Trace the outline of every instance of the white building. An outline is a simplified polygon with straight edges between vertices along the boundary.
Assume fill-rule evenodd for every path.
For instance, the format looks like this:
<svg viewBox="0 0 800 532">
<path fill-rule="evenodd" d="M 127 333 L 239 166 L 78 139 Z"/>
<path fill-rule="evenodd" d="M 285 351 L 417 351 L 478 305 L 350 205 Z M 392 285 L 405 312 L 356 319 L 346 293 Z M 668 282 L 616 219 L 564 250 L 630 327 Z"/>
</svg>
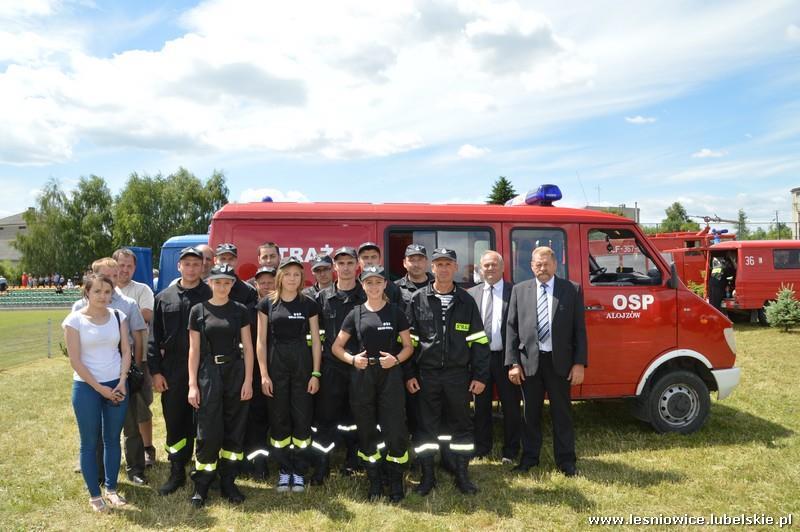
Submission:
<svg viewBox="0 0 800 532">
<path fill-rule="evenodd" d="M 792 196 L 792 224 L 793 238 L 797 240 L 800 239 L 800 186 L 791 190 Z"/>
</svg>

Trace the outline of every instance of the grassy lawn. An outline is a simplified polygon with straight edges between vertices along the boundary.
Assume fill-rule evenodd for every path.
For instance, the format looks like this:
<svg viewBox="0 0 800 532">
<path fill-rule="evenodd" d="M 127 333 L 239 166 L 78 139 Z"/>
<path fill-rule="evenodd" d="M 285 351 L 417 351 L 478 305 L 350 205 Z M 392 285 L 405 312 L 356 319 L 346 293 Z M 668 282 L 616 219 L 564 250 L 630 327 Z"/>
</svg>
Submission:
<svg viewBox="0 0 800 532">
<path fill-rule="evenodd" d="M 65 316 L 69 313 L 69 309 L 49 309 L 45 310 L 5 310 L 0 312 L 0 367 L 0 371 L 24 363 L 41 358 L 46 358 L 48 353 L 48 319 L 51 319 L 52 349 L 52 357 L 61 356 L 57 344 L 64 339 L 61 324 Z"/>
<path fill-rule="evenodd" d="M 120 489 L 132 504 L 127 509 L 98 517 L 88 509 L 88 496 L 80 476 L 72 472 L 77 450 L 76 428 L 69 400 L 71 372 L 64 357 L 41 360 L 0 373 L 0 513 L 3 529 L 243 529 L 288 530 L 304 529 L 401 530 L 455 529 L 459 530 L 586 529 L 589 516 L 730 515 L 761 513 L 777 518 L 792 512 L 795 524 L 800 518 L 800 421 L 797 380 L 800 369 L 800 333 L 784 333 L 737 324 L 738 363 L 743 369 L 743 382 L 728 400 L 712 403 L 711 417 L 704 429 L 690 436 L 659 435 L 631 417 L 623 402 L 575 404 L 575 411 L 580 477 L 569 479 L 554 472 L 549 429 L 546 434 L 542 465 L 529 476 L 511 476 L 497 457 L 472 463 L 472 473 L 481 491 L 474 497 L 460 496 L 448 475 L 438 472 L 439 486 L 430 498 L 411 495 L 399 506 L 364 501 L 366 479 L 334 478 L 328 486 L 297 494 L 277 494 L 273 488 L 274 468 L 268 485 L 242 481 L 248 501 L 239 509 L 222 502 L 214 490 L 208 509 L 194 512 L 188 503 L 189 488 L 163 499 L 150 488 L 137 488 L 121 480 Z M 167 476 L 167 466 L 161 461 L 149 475 L 153 486 L 161 483 Z M 156 440 L 163 443 L 163 421 L 156 407 Z"/>
</svg>

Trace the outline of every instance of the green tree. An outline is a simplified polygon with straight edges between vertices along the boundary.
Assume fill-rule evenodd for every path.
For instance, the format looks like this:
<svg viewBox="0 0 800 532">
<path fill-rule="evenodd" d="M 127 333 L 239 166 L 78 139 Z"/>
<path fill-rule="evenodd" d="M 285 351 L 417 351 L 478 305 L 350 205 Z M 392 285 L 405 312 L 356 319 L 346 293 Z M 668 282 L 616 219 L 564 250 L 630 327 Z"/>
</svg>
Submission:
<svg viewBox="0 0 800 532">
<path fill-rule="evenodd" d="M 514 198 L 517 194 L 510 181 L 504 176 L 500 176 L 495 182 L 486 202 L 488 204 L 504 205 L 509 200 Z"/>
<path fill-rule="evenodd" d="M 763 227 L 758 227 L 749 234 L 749 240 L 765 240 L 769 238 L 767 233 Z"/>
<path fill-rule="evenodd" d="M 115 229 L 114 240 L 116 246 L 130 245 L 150 247 L 153 251 L 154 264 L 158 257 L 157 251 L 166 239 L 179 234 L 206 234 L 214 213 L 228 202 L 228 191 L 224 175 L 217 171 L 204 183 L 183 167 L 176 172 L 165 177 L 160 174 L 153 177 L 132 173 L 117 199 L 114 208 Z"/>
<path fill-rule="evenodd" d="M 766 239 L 773 240 L 787 239 L 791 239 L 791 230 L 786 223 L 779 222 L 776 224 L 771 224 L 766 234 Z"/>
<path fill-rule="evenodd" d="M 691 231 L 698 231 L 700 228 L 698 223 L 690 219 L 684 207 L 679 202 L 675 202 L 665 210 L 666 217 L 661 224 L 661 230 L 664 232 Z"/>
<path fill-rule="evenodd" d="M 771 327 L 781 328 L 784 332 L 788 332 L 792 326 L 800 324 L 800 304 L 795 297 L 795 293 L 791 286 L 782 285 L 777 294 L 776 300 L 767 306 L 765 310 L 767 321 Z"/>
<path fill-rule="evenodd" d="M 736 238 L 738 240 L 749 240 L 751 234 L 750 230 L 747 226 L 748 217 L 743 209 L 739 209 L 738 214 L 738 220 Z"/>
</svg>

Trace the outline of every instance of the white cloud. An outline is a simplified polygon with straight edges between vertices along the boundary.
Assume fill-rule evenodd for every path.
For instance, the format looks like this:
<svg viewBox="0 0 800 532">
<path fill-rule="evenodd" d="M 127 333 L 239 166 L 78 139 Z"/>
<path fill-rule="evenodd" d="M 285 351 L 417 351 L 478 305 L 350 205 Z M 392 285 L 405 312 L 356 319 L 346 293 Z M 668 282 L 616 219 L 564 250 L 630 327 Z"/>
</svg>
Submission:
<svg viewBox="0 0 800 532">
<path fill-rule="evenodd" d="M 60 0 L 0 0 L 0 18 L 5 18 L 26 17 L 51 15 L 62 3 Z"/>
<path fill-rule="evenodd" d="M 794 24 L 790 24 L 786 29 L 786 36 L 788 40 L 796 42 L 800 42 L 800 26 Z"/>
<path fill-rule="evenodd" d="M 477 147 L 473 145 L 469 144 L 464 144 L 459 148 L 458 153 L 458 157 L 464 159 L 471 159 L 478 158 L 482 157 L 490 152 L 491 150 L 487 148 L 481 147 Z"/>
<path fill-rule="evenodd" d="M 271 197 L 274 202 L 306 202 L 310 201 L 306 195 L 300 191 L 292 190 L 284 192 L 278 189 L 270 188 L 249 188 L 242 191 L 239 197 L 238 203 L 256 202 L 260 202 L 267 196 Z"/>
<path fill-rule="evenodd" d="M 692 158 L 719 158 L 724 156 L 728 153 L 724 150 L 714 150 L 707 148 L 703 148 L 698 151 L 692 154 Z"/>
<path fill-rule="evenodd" d="M 647 117 L 639 115 L 629 117 L 625 117 L 625 121 L 629 123 L 638 125 L 645 124 L 653 123 L 657 121 L 657 117 Z"/>
</svg>

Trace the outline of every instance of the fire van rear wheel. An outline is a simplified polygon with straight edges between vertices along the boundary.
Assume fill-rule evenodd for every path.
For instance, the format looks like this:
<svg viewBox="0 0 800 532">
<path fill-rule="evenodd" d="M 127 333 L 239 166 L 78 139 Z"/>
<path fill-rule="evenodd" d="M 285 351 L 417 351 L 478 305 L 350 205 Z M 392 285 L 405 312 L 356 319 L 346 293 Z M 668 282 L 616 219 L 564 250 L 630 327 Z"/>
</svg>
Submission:
<svg viewBox="0 0 800 532">
<path fill-rule="evenodd" d="M 705 422 L 710 412 L 710 400 L 708 387 L 697 375 L 691 372 L 682 370 L 669 372 L 657 379 L 651 389 L 648 400 L 648 404 L 651 425 L 660 433 L 673 432 L 688 434 L 698 430 Z"/>
</svg>

